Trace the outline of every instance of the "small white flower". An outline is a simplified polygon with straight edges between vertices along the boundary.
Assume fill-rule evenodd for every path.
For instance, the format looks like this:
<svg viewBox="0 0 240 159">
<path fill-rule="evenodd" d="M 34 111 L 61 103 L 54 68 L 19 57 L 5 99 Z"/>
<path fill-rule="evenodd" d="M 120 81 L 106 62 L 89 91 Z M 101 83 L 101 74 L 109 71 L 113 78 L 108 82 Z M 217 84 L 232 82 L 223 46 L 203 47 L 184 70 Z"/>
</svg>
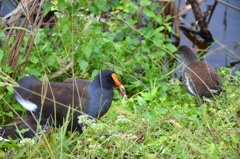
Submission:
<svg viewBox="0 0 240 159">
<path fill-rule="evenodd" d="M 90 144 L 89 147 L 90 149 L 101 148 L 101 145 L 99 144 L 92 144 L 94 145 Z"/>
<path fill-rule="evenodd" d="M 93 129 L 97 132 L 97 131 L 101 131 L 106 127 L 101 123 L 92 123 L 89 127 Z"/>
<path fill-rule="evenodd" d="M 72 0 L 66 0 L 64 1 L 70 4 L 73 4 L 75 2 Z"/>
<path fill-rule="evenodd" d="M 134 140 L 138 138 L 137 136 L 132 134 L 128 134 L 127 137 L 129 139 Z"/>
<path fill-rule="evenodd" d="M 35 142 L 33 139 L 29 138 L 25 138 L 21 140 L 20 141 L 18 144 L 20 147 L 29 146 L 34 146 Z"/>
<path fill-rule="evenodd" d="M 94 154 L 98 153 L 99 148 L 101 148 L 101 145 L 97 143 L 95 144 L 90 144 L 89 147 L 89 151 L 90 153 L 94 153 Z"/>
<path fill-rule="evenodd" d="M 84 126 L 90 126 L 97 121 L 93 120 L 95 119 L 91 119 L 88 115 L 81 115 L 79 116 L 78 117 L 78 124 L 82 124 Z"/>
<path fill-rule="evenodd" d="M 116 123 L 120 123 L 124 124 L 131 123 L 131 120 L 130 119 L 125 117 L 125 116 L 120 115 L 120 116 L 117 117 Z"/>
</svg>

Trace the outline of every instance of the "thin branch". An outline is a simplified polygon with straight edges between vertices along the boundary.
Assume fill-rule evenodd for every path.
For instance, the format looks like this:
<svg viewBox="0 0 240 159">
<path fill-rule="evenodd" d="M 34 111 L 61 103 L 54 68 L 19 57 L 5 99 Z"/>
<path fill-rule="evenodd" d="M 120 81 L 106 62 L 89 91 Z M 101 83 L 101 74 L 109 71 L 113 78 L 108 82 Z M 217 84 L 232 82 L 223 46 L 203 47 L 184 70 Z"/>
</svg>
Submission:
<svg viewBox="0 0 240 159">
<path fill-rule="evenodd" d="M 217 2 L 222 3 L 222 4 L 227 6 L 238 11 L 240 11 L 240 8 L 234 6 L 228 3 L 221 0 L 216 0 Z"/>
</svg>

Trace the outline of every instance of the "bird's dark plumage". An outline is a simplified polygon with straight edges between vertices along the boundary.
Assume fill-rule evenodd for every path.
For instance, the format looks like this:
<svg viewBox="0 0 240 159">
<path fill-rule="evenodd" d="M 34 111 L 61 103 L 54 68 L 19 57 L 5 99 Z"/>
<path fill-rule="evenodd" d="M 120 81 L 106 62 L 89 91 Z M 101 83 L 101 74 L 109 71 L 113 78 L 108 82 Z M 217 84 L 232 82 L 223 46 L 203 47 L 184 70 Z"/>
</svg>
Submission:
<svg viewBox="0 0 240 159">
<path fill-rule="evenodd" d="M 222 86 L 222 82 L 219 76 L 217 71 L 211 66 L 206 63 L 199 60 L 189 47 L 185 46 L 180 46 L 180 47 L 177 52 L 177 53 L 183 57 L 186 66 L 182 74 L 184 87 L 185 87 L 188 92 L 192 95 L 202 97 L 204 96 L 209 98 L 213 96 L 213 94 L 217 94 L 225 90 L 220 86 Z"/>
<path fill-rule="evenodd" d="M 87 81 L 80 79 L 71 79 L 65 82 L 42 82 L 38 81 L 35 77 L 25 77 L 18 81 L 20 87 L 15 87 L 15 97 L 18 102 L 26 109 L 30 111 L 34 114 L 34 118 L 40 119 L 40 124 L 43 126 L 47 124 L 58 126 L 60 126 L 65 122 L 63 121 L 69 120 L 68 130 L 77 130 L 80 132 L 82 131 L 82 127 L 78 123 L 78 115 L 86 114 L 93 118 L 98 119 L 104 115 L 108 110 L 110 108 L 113 97 L 113 87 L 116 86 L 120 87 L 120 89 L 124 89 L 120 82 L 118 80 L 116 75 L 113 71 L 107 70 L 103 70 L 94 78 L 92 82 Z M 31 127 L 33 131 L 30 130 L 24 137 L 30 137 L 34 136 L 36 129 L 37 123 L 29 112 L 28 118 L 25 122 L 17 125 L 22 128 L 26 128 Z M 15 138 L 19 137 L 17 133 L 13 131 L 16 129 L 14 125 L 14 128 L 8 128 L 0 129 L 0 134 L 5 138 L 9 136 L 15 139 Z M 66 119 L 68 111 L 70 111 L 69 119 Z"/>
</svg>

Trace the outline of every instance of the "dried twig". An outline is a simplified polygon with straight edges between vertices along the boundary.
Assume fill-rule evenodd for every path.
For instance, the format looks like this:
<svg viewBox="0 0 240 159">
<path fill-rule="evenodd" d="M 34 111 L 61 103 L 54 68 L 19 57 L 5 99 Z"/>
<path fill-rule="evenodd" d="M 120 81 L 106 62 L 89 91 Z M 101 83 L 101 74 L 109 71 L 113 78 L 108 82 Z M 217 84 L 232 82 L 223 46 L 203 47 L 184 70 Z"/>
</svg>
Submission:
<svg viewBox="0 0 240 159">
<path fill-rule="evenodd" d="M 44 0 L 40 0 L 42 1 L 39 3 L 37 14 L 38 13 L 35 19 L 35 21 L 33 27 L 34 29 L 35 27 L 34 32 L 35 33 L 29 36 L 31 36 L 28 41 L 28 48 L 26 56 L 26 60 L 22 66 L 21 73 L 20 72 L 21 76 L 23 74 L 26 67 L 28 63 L 28 61 L 33 45 L 38 31 L 42 23 L 44 16 L 43 14 L 39 15 L 41 12 L 41 10 Z M 41 16 L 40 21 L 38 17 Z M 38 7 L 36 6 L 34 7 L 32 8 L 34 8 Z"/>
<path fill-rule="evenodd" d="M 216 0 L 216 1 L 225 5 L 229 7 L 238 11 L 240 11 L 240 8 L 234 6 L 228 3 L 221 0 Z"/>
<path fill-rule="evenodd" d="M 200 33 L 199 35 L 208 42 L 213 42 L 214 40 L 211 33 L 208 28 L 208 26 L 206 22 L 206 20 L 199 6 L 199 3 L 195 0 L 189 0 L 187 1 L 191 4 L 195 18 L 198 23 L 198 24 L 200 28 Z"/>
<path fill-rule="evenodd" d="M 50 76 L 50 79 L 57 77 L 61 75 L 72 67 L 74 62 L 71 62 L 68 64 L 67 65 L 65 68 L 66 69 L 62 69 L 54 73 Z"/>
<path fill-rule="evenodd" d="M 191 9 L 192 9 L 191 5 L 189 4 L 187 5 L 180 11 L 179 12 L 179 16 L 183 15 L 184 14 Z M 204 2 L 204 0 L 198 0 L 196 1 L 200 4 Z"/>
<path fill-rule="evenodd" d="M 11 76 L 13 77 L 16 75 L 18 67 L 17 63 L 19 55 L 19 52 L 28 27 L 32 19 L 33 20 L 34 20 L 34 16 L 36 12 L 36 8 L 39 7 L 38 10 L 37 15 L 35 18 L 35 25 L 31 26 L 31 28 L 34 28 L 34 33 L 30 35 L 30 37 L 28 40 L 27 51 L 26 56 L 26 60 L 23 66 L 22 71 L 23 72 L 27 64 L 32 48 L 35 38 L 35 36 L 41 24 L 43 17 L 42 15 L 39 21 L 39 17 L 40 17 L 39 13 L 41 13 L 42 6 L 45 0 L 38 1 L 32 0 L 23 0 L 21 1 L 20 1 L 16 9 L 11 12 L 4 17 L 3 18 L 4 21 L 7 21 L 7 23 L 10 27 L 4 29 L 9 29 L 8 35 L 6 40 L 5 43 L 5 47 L 6 47 L 8 43 L 10 38 L 14 36 L 14 31 L 16 31 L 16 35 L 13 43 L 11 46 L 7 64 L 12 68 L 13 72 Z M 15 26 L 17 26 L 22 16 L 26 17 L 19 28 L 23 28 L 22 29 L 18 29 L 17 31 Z"/>
</svg>

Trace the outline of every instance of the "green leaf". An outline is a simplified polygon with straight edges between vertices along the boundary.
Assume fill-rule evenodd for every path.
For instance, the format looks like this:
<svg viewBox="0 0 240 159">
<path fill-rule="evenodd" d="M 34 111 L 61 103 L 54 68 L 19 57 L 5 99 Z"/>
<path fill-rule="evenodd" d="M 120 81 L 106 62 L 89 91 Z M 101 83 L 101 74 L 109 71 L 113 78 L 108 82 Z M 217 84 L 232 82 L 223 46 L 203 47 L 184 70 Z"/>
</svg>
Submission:
<svg viewBox="0 0 240 159">
<path fill-rule="evenodd" d="M 167 114 L 168 113 L 168 109 L 166 108 L 159 108 L 158 111 L 158 113 L 163 114 Z"/>
<path fill-rule="evenodd" d="M 166 49 L 170 52 L 172 53 L 176 51 L 178 49 L 171 43 L 167 43 L 166 45 Z"/>
<path fill-rule="evenodd" d="M 34 76 L 40 76 L 41 75 L 39 71 L 36 69 L 30 69 L 28 70 L 29 74 L 30 74 Z"/>
<path fill-rule="evenodd" d="M 58 0 L 57 3 L 58 1 L 58 6 L 61 11 L 64 12 L 64 10 L 67 6 L 67 2 L 66 4 L 65 0 Z"/>
<path fill-rule="evenodd" d="M 211 154 L 215 151 L 216 147 L 214 143 L 212 143 L 208 146 L 209 148 L 208 149 L 210 154 Z"/>
<path fill-rule="evenodd" d="M 84 60 L 79 59 L 78 62 L 81 70 L 84 71 L 85 71 L 88 66 L 88 62 L 87 62 Z"/>
<path fill-rule="evenodd" d="M 140 4 L 143 6 L 147 6 L 151 4 L 152 3 L 148 0 L 140 0 Z"/>
<path fill-rule="evenodd" d="M 138 99 L 138 104 L 141 106 L 146 106 L 146 102 L 142 97 L 138 96 L 137 101 Z"/>
<path fill-rule="evenodd" d="M 17 134 L 18 133 L 22 134 L 29 131 L 29 128 L 24 128 L 26 129 L 16 130 Z"/>
<path fill-rule="evenodd" d="M 52 5 L 50 1 L 46 1 L 43 6 L 44 12 L 44 16 L 48 15 L 47 14 L 51 9 Z"/>
<path fill-rule="evenodd" d="M 78 0 L 79 4 L 84 5 L 87 3 L 87 0 Z"/>
<path fill-rule="evenodd" d="M 7 112 L 4 114 L 7 115 L 9 117 L 13 117 L 13 112 L 11 111 Z"/>
<path fill-rule="evenodd" d="M 18 59 L 18 65 L 20 65 L 24 63 L 26 59 L 26 58 L 20 55 Z"/>
<path fill-rule="evenodd" d="M 131 19 L 133 18 L 129 18 L 125 21 L 129 24 L 132 25 L 138 22 L 136 21 L 138 20 Z"/>
<path fill-rule="evenodd" d="M 108 7 L 106 1 L 102 0 L 97 0 L 95 4 L 96 4 L 99 10 L 106 12 L 108 11 Z"/>
<path fill-rule="evenodd" d="M 3 50 L 0 50 L 0 63 L 3 57 Z"/>
<path fill-rule="evenodd" d="M 166 28 L 163 26 L 161 26 L 156 29 L 154 31 L 151 36 L 153 36 L 160 32 L 164 30 Z"/>
<path fill-rule="evenodd" d="M 24 107 L 23 107 L 19 104 L 12 104 L 12 105 L 14 109 L 15 110 L 23 112 L 25 111 Z"/>
<path fill-rule="evenodd" d="M 6 158 L 6 152 L 4 152 L 4 151 L 0 149 L 0 158 Z"/>
<path fill-rule="evenodd" d="M 236 71 L 235 74 L 238 76 L 240 76 L 240 71 Z"/>
<path fill-rule="evenodd" d="M 86 58 L 89 59 L 90 55 L 91 57 L 92 50 L 94 43 L 92 39 L 91 39 L 88 44 L 83 46 L 82 48 L 82 52 L 84 53 Z"/>
<path fill-rule="evenodd" d="M 56 55 L 53 55 L 49 56 L 46 60 L 47 65 L 50 66 L 55 65 L 56 59 Z"/>
<path fill-rule="evenodd" d="M 35 64 L 39 63 L 39 59 L 35 56 L 30 56 L 29 60 L 33 63 Z"/>
<path fill-rule="evenodd" d="M 168 31 L 168 32 L 172 32 L 172 26 L 168 25 L 166 25 L 166 27 Z"/>
<path fill-rule="evenodd" d="M 137 5 L 133 2 L 129 2 L 129 11 L 130 9 L 131 13 L 135 14 L 133 13 L 136 12 L 138 9 L 138 5 Z"/>
<path fill-rule="evenodd" d="M 62 33 L 66 33 L 70 31 L 69 29 L 70 25 L 67 21 L 65 23 L 61 24 L 61 29 Z"/>
<path fill-rule="evenodd" d="M 157 119 L 155 111 L 150 111 L 152 112 L 145 112 L 143 115 L 144 117 L 149 119 L 149 124 L 153 126 L 155 125 Z"/>
<path fill-rule="evenodd" d="M 89 5 L 87 6 L 89 11 L 94 14 L 97 15 L 98 14 L 98 10 L 97 6 L 93 5 Z"/>
<path fill-rule="evenodd" d="M 161 24 L 163 20 L 161 15 L 159 15 L 154 18 L 156 21 L 157 22 L 160 24 Z"/>
<path fill-rule="evenodd" d="M 151 17 L 155 17 L 156 16 L 154 12 L 151 11 L 146 8 L 144 8 L 143 12 L 146 16 Z"/>
<path fill-rule="evenodd" d="M 92 78 L 93 79 L 99 72 L 99 71 L 95 69 L 96 70 L 92 71 L 91 79 Z"/>
<path fill-rule="evenodd" d="M 6 87 L 10 94 L 13 94 L 14 90 L 13 92 L 13 87 L 12 86 L 8 86 Z"/>
<path fill-rule="evenodd" d="M 5 73 L 12 73 L 13 72 L 11 67 L 9 66 L 3 66 L 1 67 Z"/>
</svg>

